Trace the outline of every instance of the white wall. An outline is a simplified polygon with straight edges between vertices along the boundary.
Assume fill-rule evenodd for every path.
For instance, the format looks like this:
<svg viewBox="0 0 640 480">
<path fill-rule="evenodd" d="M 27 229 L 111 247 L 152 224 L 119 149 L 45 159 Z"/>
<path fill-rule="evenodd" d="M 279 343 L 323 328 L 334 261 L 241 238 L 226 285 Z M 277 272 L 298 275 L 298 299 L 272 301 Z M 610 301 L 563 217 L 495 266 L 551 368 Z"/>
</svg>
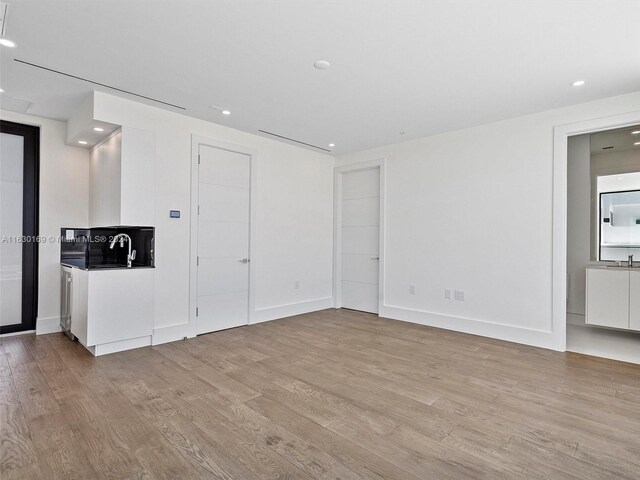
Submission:
<svg viewBox="0 0 640 480">
<path fill-rule="evenodd" d="M 256 228 L 254 232 L 256 249 L 252 254 L 251 266 L 256 271 L 254 321 L 258 321 L 331 306 L 332 280 L 333 158 L 328 156 L 222 126 L 100 93 L 95 94 L 95 118 L 100 121 L 146 130 L 156 134 L 156 286 L 155 325 L 157 337 L 168 341 L 182 338 L 189 329 L 189 253 L 190 226 L 191 136 L 195 135 L 241 146 L 257 152 L 256 191 Z M 170 209 L 181 210 L 181 219 L 169 219 Z M 165 328 L 172 334 L 163 335 L 159 332 Z M 297 279 L 300 283 L 299 289 L 293 289 Z"/>
<path fill-rule="evenodd" d="M 121 157 L 122 134 L 119 132 L 91 150 L 90 162 L 89 215 L 89 227 L 101 227 L 121 224 L 120 220 L 121 202 L 121 172 L 122 168 Z"/>
<path fill-rule="evenodd" d="M 567 271 L 568 275 L 567 292 L 567 315 L 579 315 L 581 320 L 584 324 L 585 306 L 586 276 L 585 268 L 591 259 L 591 203 L 592 199 L 590 169 L 590 135 L 581 135 L 568 138 L 567 193 Z"/>
<path fill-rule="evenodd" d="M 65 145 L 66 123 L 4 110 L 0 110 L 0 119 L 40 127 L 40 167 L 39 236 L 44 237 L 59 237 L 61 228 L 69 226 L 82 226 L 88 224 L 88 212 L 89 196 L 88 192 L 89 154 L 88 149 L 73 147 Z M 42 333 L 59 331 L 60 297 L 60 245 L 56 242 L 48 241 L 39 245 L 39 275 L 37 332 Z"/>
<path fill-rule="evenodd" d="M 385 267 L 385 293 L 383 315 L 395 318 L 551 348 L 562 348 L 562 343 L 552 332 L 552 260 L 553 130 L 555 126 L 640 110 L 640 92 L 493 123 L 347 155 L 338 159 L 338 165 L 387 157 Z M 446 288 L 465 290 L 465 301 L 446 300 L 443 293 Z M 416 285 L 416 295 L 409 295 L 409 283 Z"/>
</svg>

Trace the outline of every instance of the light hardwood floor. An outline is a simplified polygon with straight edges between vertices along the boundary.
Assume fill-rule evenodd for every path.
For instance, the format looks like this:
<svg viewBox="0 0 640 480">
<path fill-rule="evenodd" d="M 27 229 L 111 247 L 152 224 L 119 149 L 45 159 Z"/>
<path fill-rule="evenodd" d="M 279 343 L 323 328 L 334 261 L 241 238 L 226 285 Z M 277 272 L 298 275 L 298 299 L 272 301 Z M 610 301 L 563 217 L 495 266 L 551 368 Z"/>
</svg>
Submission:
<svg viewBox="0 0 640 480">
<path fill-rule="evenodd" d="M 2 338 L 0 353 L 0 479 L 110 478 L 343 479 L 374 478 L 397 479 L 640 479 L 640 366 L 545 350 L 384 319 L 345 310 L 329 310 L 208 335 L 185 341 L 94 358 L 85 349 L 60 334 Z"/>
</svg>

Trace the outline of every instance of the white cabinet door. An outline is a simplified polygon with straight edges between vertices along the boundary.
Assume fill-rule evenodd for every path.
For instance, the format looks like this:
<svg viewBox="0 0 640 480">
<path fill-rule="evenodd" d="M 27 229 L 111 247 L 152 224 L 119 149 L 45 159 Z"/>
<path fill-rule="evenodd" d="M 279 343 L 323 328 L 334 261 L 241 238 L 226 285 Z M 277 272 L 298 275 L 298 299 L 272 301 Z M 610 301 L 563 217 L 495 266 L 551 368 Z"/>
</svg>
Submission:
<svg viewBox="0 0 640 480">
<path fill-rule="evenodd" d="M 640 272 L 636 271 L 630 271 L 630 279 L 629 318 L 629 329 L 640 331 Z"/>
<path fill-rule="evenodd" d="M 374 313 L 378 313 L 379 295 L 379 267 L 380 169 L 377 167 L 343 174 L 342 185 L 342 221 L 341 230 L 342 234 L 341 269 L 341 307 Z"/>
<path fill-rule="evenodd" d="M 586 324 L 625 329 L 629 329 L 629 289 L 630 271 L 623 269 L 588 268 L 587 274 Z"/>
<path fill-rule="evenodd" d="M 250 156 L 217 148 L 201 145 L 199 149 L 200 157 L 198 191 L 199 206 L 198 227 L 197 326 L 197 335 L 248 324 L 249 279 L 250 177 L 251 173 Z"/>
<path fill-rule="evenodd" d="M 88 288 L 84 295 L 88 310 L 87 316 L 88 322 L 86 346 L 99 345 L 150 336 L 153 332 L 155 270 L 151 268 L 134 268 L 132 269 L 94 270 L 87 272 L 80 270 L 78 271 L 88 275 Z M 77 286 L 74 278 L 74 295 Z"/>
</svg>

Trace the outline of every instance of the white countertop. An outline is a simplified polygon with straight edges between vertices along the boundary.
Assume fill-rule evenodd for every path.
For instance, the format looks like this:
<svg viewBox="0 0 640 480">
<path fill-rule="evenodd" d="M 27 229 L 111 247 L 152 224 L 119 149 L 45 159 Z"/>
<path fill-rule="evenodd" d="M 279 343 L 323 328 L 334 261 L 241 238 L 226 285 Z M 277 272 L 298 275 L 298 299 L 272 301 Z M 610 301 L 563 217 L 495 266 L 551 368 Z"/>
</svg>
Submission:
<svg viewBox="0 0 640 480">
<path fill-rule="evenodd" d="M 640 271 L 640 262 L 634 262 L 634 267 L 628 267 L 626 261 L 622 261 L 622 266 L 618 266 L 618 262 L 601 262 L 589 264 L 585 267 L 588 269 L 596 269 L 619 270 L 625 270 L 627 271 L 632 270 L 636 270 Z"/>
</svg>

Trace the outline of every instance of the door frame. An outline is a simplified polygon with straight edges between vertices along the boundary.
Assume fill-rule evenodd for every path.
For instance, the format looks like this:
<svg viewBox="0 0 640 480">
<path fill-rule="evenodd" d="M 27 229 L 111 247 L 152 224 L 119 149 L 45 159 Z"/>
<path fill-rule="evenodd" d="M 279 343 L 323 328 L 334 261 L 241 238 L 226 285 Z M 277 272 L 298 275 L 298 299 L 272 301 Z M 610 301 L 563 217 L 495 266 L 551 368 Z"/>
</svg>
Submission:
<svg viewBox="0 0 640 480">
<path fill-rule="evenodd" d="M 343 174 L 378 168 L 380 172 L 380 184 L 379 188 L 380 198 L 379 241 L 379 260 L 378 281 L 379 285 L 378 296 L 378 316 L 383 311 L 385 294 L 384 282 L 385 262 L 385 213 L 386 157 L 373 160 L 335 167 L 334 172 L 334 244 L 333 267 L 333 290 L 334 308 L 342 308 L 341 292 L 342 264 L 341 260 L 342 252 L 342 194 Z"/>
<path fill-rule="evenodd" d="M 549 348 L 561 351 L 566 351 L 567 340 L 566 336 L 567 310 L 566 305 L 567 283 L 567 196 L 568 138 L 572 136 L 595 133 L 608 130 L 628 127 L 640 124 L 640 111 L 628 113 L 555 126 L 553 134 L 553 179 L 552 246 L 552 321 L 551 330 L 552 340 Z"/>
<path fill-rule="evenodd" d="M 22 278 L 21 323 L 12 325 L 0 326 L 0 334 L 8 334 L 35 330 L 38 310 L 39 224 L 39 197 L 40 127 L 7 121 L 0 119 L 0 132 L 23 137 L 23 201 L 22 237 L 28 237 L 30 241 L 22 243 Z M 24 292 L 30 292 L 31 298 L 26 297 Z"/>
<path fill-rule="evenodd" d="M 256 216 L 257 155 L 255 150 L 243 146 L 230 143 L 220 140 L 196 135 L 192 135 L 191 150 L 191 194 L 190 217 L 190 251 L 189 316 L 188 337 L 195 337 L 197 333 L 197 317 L 196 313 L 197 299 L 198 213 L 199 179 L 198 172 L 199 146 L 207 146 L 250 156 L 250 191 L 249 248 L 249 273 L 247 325 L 251 324 L 255 310 L 255 296 L 256 260 L 253 255 L 256 250 L 255 246 Z"/>
</svg>

